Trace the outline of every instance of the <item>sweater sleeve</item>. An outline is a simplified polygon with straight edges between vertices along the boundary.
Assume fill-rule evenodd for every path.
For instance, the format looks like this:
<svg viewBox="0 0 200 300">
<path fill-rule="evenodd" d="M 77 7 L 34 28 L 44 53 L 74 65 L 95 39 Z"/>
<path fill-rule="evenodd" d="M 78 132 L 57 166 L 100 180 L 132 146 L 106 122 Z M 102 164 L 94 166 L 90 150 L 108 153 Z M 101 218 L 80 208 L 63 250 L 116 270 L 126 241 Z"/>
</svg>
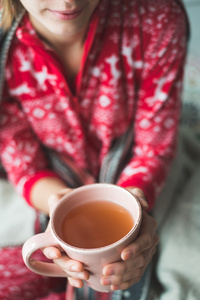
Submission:
<svg viewBox="0 0 200 300">
<path fill-rule="evenodd" d="M 33 184 L 39 179 L 43 177 L 58 177 L 57 174 L 50 170 L 47 159 L 38 139 L 36 137 L 29 124 L 27 119 L 17 103 L 14 99 L 7 99 L 1 104 L 0 119 L 0 158 L 9 180 L 15 186 L 17 190 L 26 200 L 30 205 L 30 192 Z"/>
<path fill-rule="evenodd" d="M 158 16 L 150 19 L 155 21 L 150 27 L 151 35 L 143 33 L 141 40 L 143 40 L 143 65 L 141 73 L 134 126 L 134 142 L 132 158 L 123 171 L 117 183 L 123 187 L 134 186 L 142 189 L 146 196 L 149 203 L 150 209 L 153 207 L 156 197 L 163 187 L 169 168 L 176 151 L 176 146 L 181 104 L 181 95 L 187 39 L 186 36 L 186 22 L 185 15 L 179 10 L 175 8 L 168 12 L 168 16 L 163 14 L 160 23 Z"/>
</svg>

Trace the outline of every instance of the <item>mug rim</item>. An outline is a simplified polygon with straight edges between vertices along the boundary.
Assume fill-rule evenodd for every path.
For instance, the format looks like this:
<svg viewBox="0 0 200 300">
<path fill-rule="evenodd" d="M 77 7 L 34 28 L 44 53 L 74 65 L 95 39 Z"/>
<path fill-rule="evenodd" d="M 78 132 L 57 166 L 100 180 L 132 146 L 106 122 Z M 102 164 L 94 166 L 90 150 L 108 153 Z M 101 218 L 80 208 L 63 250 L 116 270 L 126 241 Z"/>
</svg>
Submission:
<svg viewBox="0 0 200 300">
<path fill-rule="evenodd" d="M 135 196 L 129 191 L 122 187 L 109 183 L 96 183 L 92 184 L 89 184 L 82 186 L 79 187 L 74 190 L 68 195 L 64 195 L 56 205 L 54 209 L 53 210 L 50 220 L 50 227 L 53 234 L 60 244 L 65 246 L 65 248 L 72 249 L 76 252 L 79 253 L 87 252 L 90 253 L 96 253 L 101 252 L 110 248 L 116 247 L 121 244 L 124 240 L 126 240 L 130 237 L 131 237 L 132 233 L 137 231 L 138 227 L 140 227 L 142 218 L 142 210 L 141 205 L 137 197 Z M 63 201 L 70 196 L 70 197 L 77 193 L 81 190 L 83 190 L 87 189 L 91 187 L 100 186 L 100 185 L 106 187 L 104 186 L 109 186 L 112 188 L 122 189 L 124 191 L 128 193 L 133 197 L 137 204 L 138 210 L 138 216 L 136 221 L 133 226 L 127 234 L 120 239 L 115 242 L 108 245 L 96 248 L 80 248 L 67 243 L 62 239 L 56 231 L 54 226 L 53 225 L 53 220 L 55 216 L 56 211 L 60 208 L 59 207 L 63 205 Z"/>
</svg>

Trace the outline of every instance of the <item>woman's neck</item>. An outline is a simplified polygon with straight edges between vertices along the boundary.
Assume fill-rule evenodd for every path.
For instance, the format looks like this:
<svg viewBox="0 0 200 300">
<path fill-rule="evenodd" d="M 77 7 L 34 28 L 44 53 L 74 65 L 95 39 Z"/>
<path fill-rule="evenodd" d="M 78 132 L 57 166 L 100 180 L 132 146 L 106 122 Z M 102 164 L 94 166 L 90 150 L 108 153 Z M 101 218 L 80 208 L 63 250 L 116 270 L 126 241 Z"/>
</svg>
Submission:
<svg viewBox="0 0 200 300">
<path fill-rule="evenodd" d="M 84 44 L 87 32 L 87 27 L 84 28 L 79 32 L 75 35 L 57 35 L 49 31 L 45 28 L 41 26 L 30 16 L 30 19 L 35 29 L 42 40 L 52 48 L 53 48 L 55 52 L 59 58 L 65 70 L 65 74 L 70 82 L 75 78 L 75 77 L 80 69 L 81 61 L 84 49 Z"/>
<path fill-rule="evenodd" d="M 83 27 L 80 31 L 75 34 L 66 33 L 61 34 L 57 34 L 48 30 L 47 28 L 43 26 L 39 23 L 30 15 L 29 16 L 30 20 L 33 26 L 42 40 L 44 41 L 52 47 L 58 49 L 56 48 L 64 49 L 72 46 L 73 45 L 82 44 L 83 46 L 86 36 L 87 32 L 87 28 L 88 26 Z"/>
</svg>

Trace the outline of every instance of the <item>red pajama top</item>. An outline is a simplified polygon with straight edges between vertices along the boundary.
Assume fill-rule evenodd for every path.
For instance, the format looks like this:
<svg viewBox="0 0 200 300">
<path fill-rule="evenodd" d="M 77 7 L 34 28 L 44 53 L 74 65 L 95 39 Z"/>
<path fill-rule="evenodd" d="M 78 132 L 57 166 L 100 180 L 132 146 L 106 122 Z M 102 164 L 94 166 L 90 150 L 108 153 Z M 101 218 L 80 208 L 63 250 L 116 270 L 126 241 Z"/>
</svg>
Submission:
<svg viewBox="0 0 200 300">
<path fill-rule="evenodd" d="M 28 202 L 32 185 L 41 177 L 57 176 L 55 172 L 51 170 L 43 146 L 50 148 L 57 152 L 62 159 L 69 158 L 74 162 L 81 171 L 87 170 L 91 175 L 89 182 L 97 180 L 100 167 L 103 159 L 108 152 L 114 140 L 123 134 L 133 121 L 133 131 L 134 141 L 132 158 L 122 171 L 117 184 L 123 186 L 135 186 L 141 188 L 146 195 L 151 208 L 166 178 L 168 167 L 175 153 L 177 131 L 180 112 L 180 95 L 182 84 L 183 70 L 186 48 L 186 18 L 180 6 L 174 0 L 101 0 L 91 19 L 84 47 L 84 54 L 82 58 L 81 67 L 75 81 L 75 93 L 70 87 L 61 63 L 55 53 L 39 39 L 27 16 L 25 16 L 17 30 L 10 49 L 6 67 L 6 82 L 4 92 L 4 100 L 1 106 L 0 115 L 0 152 L 1 160 L 9 179 Z"/>
</svg>

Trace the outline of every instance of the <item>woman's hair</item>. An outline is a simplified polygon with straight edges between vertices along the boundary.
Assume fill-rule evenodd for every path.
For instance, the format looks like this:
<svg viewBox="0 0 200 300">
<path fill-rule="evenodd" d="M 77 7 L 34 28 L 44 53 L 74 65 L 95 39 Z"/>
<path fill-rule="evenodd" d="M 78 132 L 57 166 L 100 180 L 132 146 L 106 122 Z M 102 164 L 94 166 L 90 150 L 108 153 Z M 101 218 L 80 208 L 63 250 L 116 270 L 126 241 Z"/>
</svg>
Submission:
<svg viewBox="0 0 200 300">
<path fill-rule="evenodd" d="M 0 26 L 1 26 L 3 30 L 4 30 L 8 29 L 11 25 L 18 12 L 22 9 L 22 6 L 19 0 L 0 0 L 0 6 L 2 13 L 2 17 Z"/>
</svg>

